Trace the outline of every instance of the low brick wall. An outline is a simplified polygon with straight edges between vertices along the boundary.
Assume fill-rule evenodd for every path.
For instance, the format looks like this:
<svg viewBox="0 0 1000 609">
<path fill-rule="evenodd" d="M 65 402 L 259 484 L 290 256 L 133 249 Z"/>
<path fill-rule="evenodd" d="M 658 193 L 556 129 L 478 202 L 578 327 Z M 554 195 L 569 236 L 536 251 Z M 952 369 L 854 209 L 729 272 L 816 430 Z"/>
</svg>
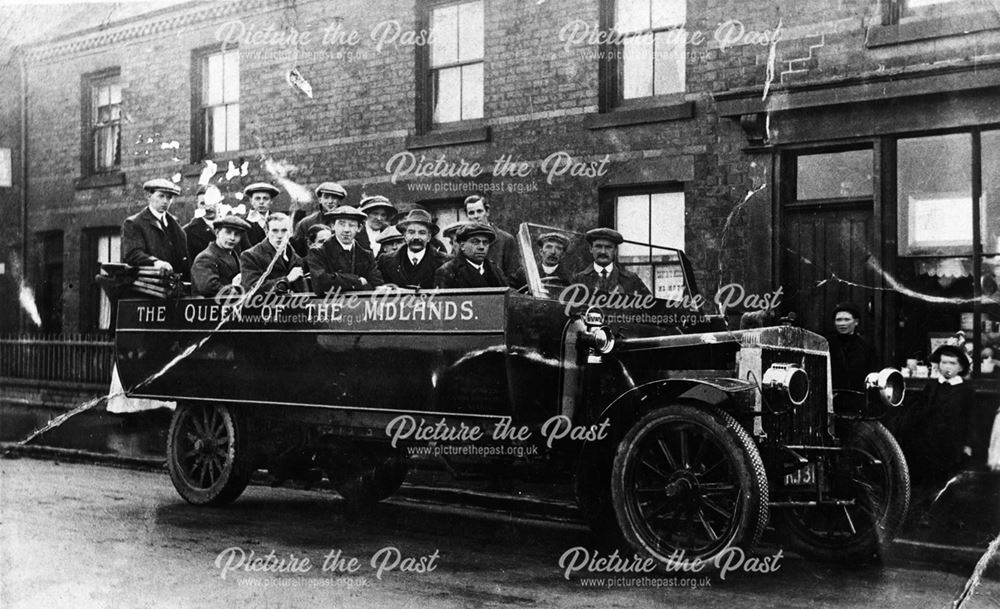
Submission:
<svg viewBox="0 0 1000 609">
<path fill-rule="evenodd" d="M 106 395 L 108 391 L 108 385 L 80 384 L 6 378 L 0 377 L 0 405 L 34 407 L 42 406 L 52 408 L 69 410 L 83 403 L 102 395 Z"/>
</svg>

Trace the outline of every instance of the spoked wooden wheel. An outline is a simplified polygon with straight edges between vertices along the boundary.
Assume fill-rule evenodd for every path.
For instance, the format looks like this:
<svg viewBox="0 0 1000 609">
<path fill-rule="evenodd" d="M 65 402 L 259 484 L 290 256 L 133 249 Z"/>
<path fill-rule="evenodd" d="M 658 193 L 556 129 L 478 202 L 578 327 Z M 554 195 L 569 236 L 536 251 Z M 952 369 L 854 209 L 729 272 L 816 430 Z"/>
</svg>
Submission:
<svg viewBox="0 0 1000 609">
<path fill-rule="evenodd" d="M 181 404 L 175 412 L 170 427 L 168 441 L 168 465 L 172 482 L 179 493 L 187 502 L 200 505 L 222 505 L 234 501 L 247 486 L 254 471 L 251 451 L 246 442 L 245 426 L 241 422 L 237 412 L 223 405 L 201 405 Z"/>
<path fill-rule="evenodd" d="M 813 559 L 852 563 L 867 562 L 878 558 L 881 548 L 893 539 L 906 518 L 910 497 L 910 484 L 907 464 L 901 449 L 893 436 L 882 424 L 874 421 L 858 421 L 843 429 L 844 451 L 836 455 L 828 475 L 831 486 L 826 498 L 845 503 L 803 507 L 786 508 L 775 514 L 776 526 L 790 546 L 799 553 Z"/>
<path fill-rule="evenodd" d="M 685 560 L 695 559 L 710 560 L 729 546 L 753 547 L 758 541 L 768 521 L 768 484 L 759 452 L 747 432 L 727 413 L 700 406 L 681 404 L 653 411 L 633 426 L 619 445 L 612 470 L 612 498 L 618 523 L 624 537 L 635 549 L 665 563 L 676 552 L 682 552 Z"/>
</svg>

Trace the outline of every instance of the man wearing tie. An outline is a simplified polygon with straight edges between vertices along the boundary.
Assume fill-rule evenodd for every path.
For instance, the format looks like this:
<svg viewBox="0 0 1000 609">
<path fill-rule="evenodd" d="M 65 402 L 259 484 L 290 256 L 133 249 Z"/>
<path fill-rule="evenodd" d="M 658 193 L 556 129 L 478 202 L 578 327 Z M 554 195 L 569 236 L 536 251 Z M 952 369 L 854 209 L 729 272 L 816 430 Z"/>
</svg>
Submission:
<svg viewBox="0 0 1000 609">
<path fill-rule="evenodd" d="M 372 252 L 373 256 L 377 259 L 380 253 L 380 245 L 377 240 L 383 230 L 387 228 L 390 222 L 398 212 L 397 208 L 384 196 L 376 195 L 363 198 L 360 203 L 360 211 L 364 212 L 367 218 L 364 224 L 363 230 L 359 231 L 356 240 L 362 247 Z"/>
<path fill-rule="evenodd" d="M 434 286 L 435 272 L 444 262 L 444 256 L 429 246 L 432 238 L 439 230 L 426 210 L 412 209 L 405 219 L 397 224 L 397 230 L 402 233 L 406 246 L 392 255 L 383 257 L 380 261 L 380 268 L 385 282 L 408 288 L 430 288 Z"/>
<path fill-rule="evenodd" d="M 306 288 L 304 277 L 303 261 L 293 250 L 289 242 L 292 232 L 292 219 L 284 213 L 277 212 L 269 215 L 267 222 L 267 235 L 265 240 L 240 254 L 242 273 L 241 285 L 247 292 L 252 291 L 266 271 L 267 274 L 258 290 L 259 293 L 284 293 L 288 291 L 305 292 Z"/>
<path fill-rule="evenodd" d="M 121 257 L 122 261 L 133 266 L 149 266 L 181 274 L 185 280 L 189 277 L 190 260 L 188 256 L 186 237 L 176 218 L 168 212 L 169 206 L 180 191 L 179 187 L 166 179 L 153 179 L 144 183 L 143 187 L 147 194 L 147 207 L 140 212 L 125 219 L 122 226 Z"/>
<path fill-rule="evenodd" d="M 356 235 L 361 231 L 367 217 L 363 212 L 351 206 L 345 205 L 337 208 L 329 217 L 333 222 L 334 237 L 326 241 L 320 248 L 310 249 L 307 255 L 306 260 L 311 276 L 313 289 L 320 297 L 336 289 L 348 291 L 370 290 L 382 284 L 382 278 L 371 252 L 356 242 Z"/>
<path fill-rule="evenodd" d="M 436 288 L 466 288 L 507 287 L 507 279 L 500 268 L 487 258 L 489 248 L 496 239 L 496 233 L 490 225 L 479 223 L 472 223 L 459 229 L 455 237 L 458 247 L 457 255 L 436 270 L 434 284 Z"/>
<path fill-rule="evenodd" d="M 231 215 L 217 220 L 213 223 L 216 239 L 197 255 L 192 265 L 191 276 L 195 294 L 206 297 L 214 297 L 226 286 L 232 284 L 234 279 L 240 272 L 240 261 L 235 250 L 249 225 L 239 217 Z"/>
<path fill-rule="evenodd" d="M 573 276 L 573 282 L 585 285 L 593 292 L 617 293 L 650 295 L 650 291 L 637 275 L 616 264 L 618 247 L 624 240 L 619 232 L 609 228 L 596 228 L 587 232 L 585 237 L 589 244 L 594 264 Z"/>
<path fill-rule="evenodd" d="M 189 260 L 193 260 L 215 240 L 216 236 L 213 230 L 212 224 L 217 214 L 217 202 L 206 203 L 207 186 L 202 185 L 197 189 L 195 217 L 182 227 L 187 240 Z"/>
<path fill-rule="evenodd" d="M 278 188 L 268 183 L 262 182 L 257 182 L 249 185 L 243 189 L 244 198 L 249 200 L 250 211 L 246 219 L 250 226 L 247 235 L 247 242 L 246 247 L 251 247 L 263 241 L 266 233 L 266 221 L 270 213 L 273 198 L 277 196 L 280 192 Z"/>
</svg>

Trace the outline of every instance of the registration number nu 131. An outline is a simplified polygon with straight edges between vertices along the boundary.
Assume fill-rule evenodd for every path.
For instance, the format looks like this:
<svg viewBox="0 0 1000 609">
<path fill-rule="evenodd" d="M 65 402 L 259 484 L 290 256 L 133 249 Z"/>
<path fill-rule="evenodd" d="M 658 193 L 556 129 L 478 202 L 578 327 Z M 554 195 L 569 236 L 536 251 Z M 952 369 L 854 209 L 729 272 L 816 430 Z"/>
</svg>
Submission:
<svg viewBox="0 0 1000 609">
<path fill-rule="evenodd" d="M 815 463 L 809 463 L 795 471 L 785 475 L 785 486 L 798 486 L 811 485 L 816 483 L 816 478 Z"/>
</svg>

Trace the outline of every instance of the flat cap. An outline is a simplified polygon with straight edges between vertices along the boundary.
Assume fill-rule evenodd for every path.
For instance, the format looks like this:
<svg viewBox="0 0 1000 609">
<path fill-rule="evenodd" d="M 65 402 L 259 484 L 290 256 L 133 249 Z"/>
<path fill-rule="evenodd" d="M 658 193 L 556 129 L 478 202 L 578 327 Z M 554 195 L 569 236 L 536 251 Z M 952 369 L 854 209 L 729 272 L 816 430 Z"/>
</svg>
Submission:
<svg viewBox="0 0 1000 609">
<path fill-rule="evenodd" d="M 146 181 L 143 185 L 144 190 L 150 193 L 157 191 L 163 191 L 172 194 L 176 196 L 180 194 L 180 188 L 170 180 L 159 178 Z"/>
<path fill-rule="evenodd" d="M 315 194 L 318 196 L 324 192 L 343 198 L 346 198 L 347 194 L 346 189 L 336 182 L 322 182 L 315 190 Z"/>
<path fill-rule="evenodd" d="M 352 206 L 348 205 L 342 205 L 337 207 L 331 212 L 323 214 L 323 219 L 332 222 L 338 219 L 345 219 L 354 220 L 360 223 L 364 223 L 367 219 L 367 215 L 363 212 Z"/>
<path fill-rule="evenodd" d="M 550 241 L 558 243 L 564 248 L 568 248 L 569 240 L 560 233 L 550 232 L 541 234 L 536 240 L 536 245 L 540 247 L 546 242 Z"/>
<path fill-rule="evenodd" d="M 396 224 L 397 230 L 403 233 L 406 229 L 407 225 L 416 223 L 425 225 L 432 235 L 436 235 L 440 230 L 434 222 L 431 216 L 426 210 L 420 209 L 413 209 L 408 212 L 407 216 Z"/>
<path fill-rule="evenodd" d="M 595 240 L 602 239 L 610 241 L 617 245 L 621 244 L 624 240 L 623 236 L 616 230 L 604 227 L 592 229 L 586 232 L 585 237 L 588 242 L 592 244 Z"/>
<path fill-rule="evenodd" d="M 213 230 L 217 230 L 221 228 L 228 228 L 239 231 L 246 232 L 250 227 L 249 223 L 236 215 L 228 215 L 213 221 L 212 226 Z"/>
<path fill-rule="evenodd" d="M 463 227 L 471 223 L 470 221 L 466 220 L 461 220 L 452 223 L 445 227 L 442 232 L 443 236 L 448 237 L 452 237 Z"/>
<path fill-rule="evenodd" d="M 379 195 L 364 197 L 360 202 L 360 211 L 367 212 L 374 209 L 381 208 L 387 209 L 394 215 L 398 210 L 386 197 Z"/>
<path fill-rule="evenodd" d="M 396 241 L 400 241 L 405 240 L 403 236 L 395 226 L 390 226 L 382 231 L 380 235 L 375 239 L 376 243 L 381 244 L 390 243 Z"/>
<path fill-rule="evenodd" d="M 465 241 L 474 236 L 480 235 L 487 237 L 492 244 L 496 239 L 496 231 L 489 225 L 484 223 L 474 222 L 461 227 L 456 234 L 456 241 L 461 242 Z"/>
<path fill-rule="evenodd" d="M 251 195 L 255 192 L 266 192 L 274 197 L 280 194 L 280 190 L 272 184 L 265 182 L 255 182 L 245 187 L 243 190 L 243 195 Z"/>
</svg>

